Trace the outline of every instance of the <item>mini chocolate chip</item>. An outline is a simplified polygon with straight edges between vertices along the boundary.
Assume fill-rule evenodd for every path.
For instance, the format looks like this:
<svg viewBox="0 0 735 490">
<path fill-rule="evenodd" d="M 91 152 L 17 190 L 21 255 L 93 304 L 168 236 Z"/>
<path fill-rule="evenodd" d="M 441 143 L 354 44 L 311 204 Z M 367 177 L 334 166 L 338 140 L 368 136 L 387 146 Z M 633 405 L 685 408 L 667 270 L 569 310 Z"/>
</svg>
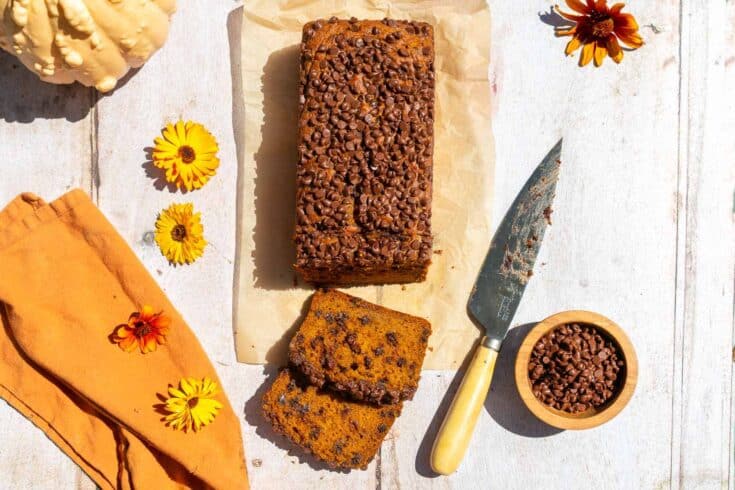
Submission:
<svg viewBox="0 0 735 490">
<path fill-rule="evenodd" d="M 620 378 L 619 374 L 623 364 L 618 355 L 618 347 L 614 342 L 602 336 L 595 326 L 571 324 L 561 326 L 544 336 L 533 348 L 528 368 L 529 378 L 532 384 L 532 391 L 539 400 L 555 408 L 572 413 L 584 412 L 591 407 L 599 407 L 609 401 L 619 389 Z"/>
<path fill-rule="evenodd" d="M 333 37 L 318 47 L 302 44 L 300 87 L 301 104 L 296 233 L 296 266 L 316 279 L 333 278 L 335 271 L 347 275 L 366 268 L 381 272 L 409 266 L 415 270 L 424 269 L 431 260 L 431 232 L 430 219 L 433 142 L 434 90 L 433 55 L 430 43 L 431 29 L 425 25 L 386 20 L 379 27 L 350 21 L 349 28 L 362 33 L 355 36 L 334 24 L 324 35 Z M 311 34 L 336 20 L 309 23 Z M 378 241 L 367 237 L 376 231 L 384 234 Z M 403 239 L 410 234 L 414 240 Z"/>
</svg>

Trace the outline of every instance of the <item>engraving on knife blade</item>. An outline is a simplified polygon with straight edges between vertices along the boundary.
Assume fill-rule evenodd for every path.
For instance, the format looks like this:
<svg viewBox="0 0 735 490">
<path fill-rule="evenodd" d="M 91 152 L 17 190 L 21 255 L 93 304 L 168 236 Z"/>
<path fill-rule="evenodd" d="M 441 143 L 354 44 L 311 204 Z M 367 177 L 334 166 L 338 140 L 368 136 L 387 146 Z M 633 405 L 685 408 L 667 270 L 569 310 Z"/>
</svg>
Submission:
<svg viewBox="0 0 735 490">
<path fill-rule="evenodd" d="M 501 302 L 497 313 L 497 317 L 504 321 L 509 320 L 510 314 L 510 307 L 512 299 L 506 296 L 501 296 Z"/>
</svg>

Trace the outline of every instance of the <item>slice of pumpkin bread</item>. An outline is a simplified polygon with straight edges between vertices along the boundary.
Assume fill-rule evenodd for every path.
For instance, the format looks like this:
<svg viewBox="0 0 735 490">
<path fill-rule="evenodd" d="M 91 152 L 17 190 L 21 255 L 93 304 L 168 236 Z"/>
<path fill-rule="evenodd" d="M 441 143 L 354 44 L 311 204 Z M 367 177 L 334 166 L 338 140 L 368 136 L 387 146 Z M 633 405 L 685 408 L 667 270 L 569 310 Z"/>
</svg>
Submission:
<svg viewBox="0 0 735 490">
<path fill-rule="evenodd" d="M 289 369 L 283 369 L 263 397 L 262 408 L 265 417 L 276 431 L 335 468 L 348 469 L 365 469 L 377 452 L 383 440 L 402 408 L 400 404 L 380 407 L 344 399 L 335 393 L 320 390 L 314 386 L 306 383 L 300 376 Z"/>
<path fill-rule="evenodd" d="M 355 399 L 380 404 L 393 404 L 412 398 L 417 388 L 431 330 L 429 322 L 423 319 L 388 309 L 334 290 L 324 290 L 315 292 L 306 317 L 290 344 L 289 359 L 292 366 L 303 374 L 313 385 L 346 394 Z"/>
</svg>

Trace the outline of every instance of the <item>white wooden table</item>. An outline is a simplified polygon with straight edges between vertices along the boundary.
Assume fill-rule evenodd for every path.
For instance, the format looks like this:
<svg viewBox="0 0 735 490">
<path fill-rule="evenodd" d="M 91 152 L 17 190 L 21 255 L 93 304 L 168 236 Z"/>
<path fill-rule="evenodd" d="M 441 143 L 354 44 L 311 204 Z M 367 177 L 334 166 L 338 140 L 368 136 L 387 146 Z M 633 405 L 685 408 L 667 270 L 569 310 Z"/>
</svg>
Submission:
<svg viewBox="0 0 735 490">
<path fill-rule="evenodd" d="M 536 273 L 514 320 L 525 326 L 563 309 L 591 309 L 613 318 L 629 333 L 640 359 L 640 382 L 634 399 L 622 414 L 604 427 L 579 433 L 556 432 L 539 424 L 520 404 L 510 374 L 520 329 L 511 333 L 467 457 L 457 473 L 448 478 L 431 476 L 427 461 L 433 438 L 459 379 L 454 372 L 425 372 L 417 396 L 406 407 L 370 469 L 347 474 L 327 471 L 293 451 L 267 428 L 257 408 L 264 381 L 275 368 L 236 364 L 232 335 L 232 294 L 236 244 L 236 194 L 242 127 L 239 66 L 241 6 L 236 0 L 181 0 L 168 45 L 109 98 L 78 86 L 56 87 L 39 83 L 9 55 L 0 54 L 0 200 L 3 204 L 21 191 L 33 191 L 50 200 L 73 187 L 84 188 L 132 246 L 187 319 L 217 367 L 234 406 L 241 412 L 247 459 L 253 488 L 450 488 L 571 489 L 733 488 L 732 372 L 735 229 L 733 214 L 735 182 L 735 3 L 722 0 L 631 0 L 628 8 L 639 19 L 647 45 L 616 66 L 608 60 L 602 69 L 581 69 L 562 55 L 566 40 L 555 39 L 547 0 L 492 1 L 494 123 L 497 148 L 496 211 L 502 214 L 538 161 L 560 136 L 565 136 L 564 160 L 552 227 L 546 237 Z M 145 151 L 164 123 L 181 117 L 205 123 L 220 140 L 222 168 L 203 190 L 183 196 L 156 189 L 144 168 Z M 0 488 L 94 488 L 90 481 L 43 434 L 6 405 L 0 403 Z M 149 238 L 157 212 L 170 202 L 192 200 L 202 213 L 210 246 L 202 260 L 187 268 L 170 268 Z"/>
</svg>

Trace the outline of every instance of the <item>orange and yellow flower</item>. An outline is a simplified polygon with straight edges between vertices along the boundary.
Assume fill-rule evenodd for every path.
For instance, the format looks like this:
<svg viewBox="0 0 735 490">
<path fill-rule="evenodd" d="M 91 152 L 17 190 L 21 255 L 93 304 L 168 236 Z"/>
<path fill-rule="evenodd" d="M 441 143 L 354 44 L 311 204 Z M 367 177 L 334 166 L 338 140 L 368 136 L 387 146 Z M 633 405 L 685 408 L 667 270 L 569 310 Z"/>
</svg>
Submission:
<svg viewBox="0 0 735 490">
<path fill-rule="evenodd" d="M 151 306 L 145 305 L 140 312 L 135 312 L 131 314 L 126 324 L 122 324 L 116 327 L 110 338 L 115 343 L 123 350 L 130 353 L 138 347 L 142 353 L 154 352 L 159 344 L 165 344 L 166 340 L 166 336 L 170 327 L 170 318 L 161 312 L 156 313 Z"/>
<path fill-rule="evenodd" d="M 601 66 L 604 60 L 608 56 L 618 63 L 623 59 L 624 53 L 620 41 L 631 49 L 636 49 L 642 46 L 644 42 L 638 32 L 639 26 L 633 15 L 621 12 L 625 5 L 621 3 L 617 3 L 608 8 L 607 0 L 586 0 L 586 3 L 581 0 L 566 0 L 567 5 L 577 14 L 565 13 L 556 5 L 557 12 L 566 19 L 573 21 L 576 25 L 570 28 L 563 28 L 556 31 L 557 36 L 573 36 L 566 48 L 566 54 L 571 55 L 581 47 L 580 66 L 585 66 L 594 60 L 595 66 Z"/>
</svg>

